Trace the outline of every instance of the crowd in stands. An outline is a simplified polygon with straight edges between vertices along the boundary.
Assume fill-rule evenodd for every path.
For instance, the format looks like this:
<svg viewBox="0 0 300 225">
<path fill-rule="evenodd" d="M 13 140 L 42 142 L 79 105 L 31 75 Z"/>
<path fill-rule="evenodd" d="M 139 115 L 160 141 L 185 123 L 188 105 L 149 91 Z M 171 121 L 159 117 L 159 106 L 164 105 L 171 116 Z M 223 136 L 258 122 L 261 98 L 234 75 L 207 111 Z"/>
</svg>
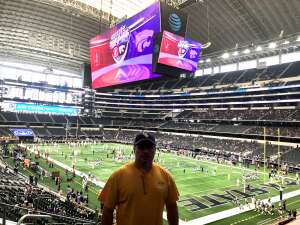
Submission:
<svg viewBox="0 0 300 225">
<path fill-rule="evenodd" d="M 48 128 L 35 126 L 34 131 L 36 135 L 40 137 L 55 136 L 66 136 L 66 131 L 62 124 L 66 123 L 79 123 L 80 126 L 91 125 L 95 126 L 100 124 L 104 127 L 129 127 L 133 128 L 138 127 L 139 129 L 146 128 L 171 129 L 190 131 L 199 131 L 225 133 L 236 133 L 262 135 L 264 134 L 263 125 L 258 126 L 256 122 L 270 122 L 266 127 L 266 135 L 277 136 L 278 134 L 277 130 L 280 129 L 280 136 L 289 137 L 300 137 L 300 128 L 296 125 L 282 125 L 280 128 L 278 125 L 272 125 L 272 121 L 283 122 L 295 122 L 300 121 L 300 113 L 299 109 L 267 109 L 263 109 L 217 110 L 185 110 L 177 115 L 175 113 L 172 120 L 166 120 L 159 118 L 144 119 L 124 118 L 119 117 L 109 118 L 104 117 L 100 118 L 86 117 L 71 117 L 59 115 L 49 115 L 37 114 L 33 116 L 29 114 L 0 112 L 0 121 L 5 122 L 16 122 L 37 123 L 39 122 L 48 123 Z M 90 134 L 88 131 L 76 130 L 77 124 L 67 131 L 69 136 L 100 136 L 96 133 Z M 0 131 L 0 136 L 12 136 L 10 127 L 3 127 Z M 255 121 L 252 123 L 248 122 L 246 126 L 244 121 Z"/>
<path fill-rule="evenodd" d="M 247 134 L 264 135 L 264 130 L 263 126 L 248 125 L 244 125 L 239 123 L 229 124 L 204 123 L 192 122 L 189 121 L 183 122 L 170 121 L 160 126 L 161 129 L 173 129 L 183 131 L 181 130 L 190 131 L 200 131 L 211 132 L 226 133 Z M 280 130 L 279 132 L 280 136 L 287 137 L 300 137 L 300 128 L 296 126 L 290 127 L 276 127 L 266 126 L 266 130 L 265 134 L 269 136 L 278 136 L 278 129 Z"/>
<path fill-rule="evenodd" d="M 143 91 L 152 90 L 158 90 L 181 89 L 182 87 L 187 88 L 199 88 L 210 87 L 218 85 L 227 85 L 231 86 L 234 84 L 247 83 L 251 83 L 254 81 L 265 81 L 266 86 L 269 83 L 274 83 L 272 81 L 284 78 L 295 77 L 299 75 L 299 68 L 300 62 L 287 63 L 281 64 L 268 67 L 264 69 L 252 69 L 221 73 L 218 73 L 214 75 L 205 75 L 194 78 L 184 78 L 179 81 L 174 79 L 169 81 L 158 81 L 153 83 L 141 85 L 139 89 Z"/>
<path fill-rule="evenodd" d="M 176 118 L 181 119 L 205 120 L 232 120 L 236 121 L 243 120 L 253 120 L 281 121 L 300 121 L 300 109 L 266 109 L 262 110 L 250 109 L 239 109 L 237 110 L 206 110 L 196 111 L 186 110 L 180 113 Z"/>
<path fill-rule="evenodd" d="M 23 166 L 21 162 L 23 159 L 25 153 L 21 148 L 17 148 L 12 152 L 10 153 L 14 160 L 14 171 L 0 159 L 0 202 L 4 204 L 0 208 L 0 217 L 3 217 L 4 207 L 7 207 L 6 214 L 7 219 L 14 221 L 16 221 L 22 216 L 28 213 L 45 214 L 52 216 L 55 221 L 68 224 L 84 223 L 95 224 L 95 212 L 85 206 L 87 199 L 83 197 L 82 193 L 76 193 L 71 189 L 66 198 L 39 185 L 38 184 L 38 175 L 34 176 L 30 175 L 29 179 L 25 177 L 18 172 L 18 169 Z"/>
<path fill-rule="evenodd" d="M 266 135 L 274 136 L 278 136 L 293 137 L 300 137 L 300 127 L 296 127 L 296 126 L 294 127 L 266 127 Z M 245 130 L 245 132 L 243 133 L 264 135 L 264 131 L 262 127 L 247 127 L 250 129 Z"/>
<path fill-rule="evenodd" d="M 155 134 L 158 144 L 158 148 L 162 149 L 185 150 L 191 150 L 208 155 L 223 155 L 230 158 L 233 154 L 237 159 L 239 156 L 249 160 L 255 159 L 257 161 L 263 161 L 263 144 L 255 141 L 247 141 L 227 139 L 213 138 L 199 136 L 183 135 L 176 135 L 168 133 L 156 132 Z M 132 138 L 136 135 L 138 131 L 122 130 L 106 130 L 104 133 L 104 141 L 112 141 L 132 144 Z M 280 146 L 281 156 L 281 161 L 296 166 L 300 166 L 300 159 L 299 148 L 295 148 L 286 146 Z M 269 162 L 273 162 L 276 163 L 278 159 L 278 146 L 267 143 L 266 146 L 266 156 Z"/>
<path fill-rule="evenodd" d="M 180 122 L 171 121 L 164 123 L 160 128 L 170 129 L 187 130 L 185 131 L 192 130 L 199 130 L 208 131 L 212 129 L 214 127 L 218 125 L 216 124 L 210 124 L 202 123 L 184 122 Z"/>
</svg>

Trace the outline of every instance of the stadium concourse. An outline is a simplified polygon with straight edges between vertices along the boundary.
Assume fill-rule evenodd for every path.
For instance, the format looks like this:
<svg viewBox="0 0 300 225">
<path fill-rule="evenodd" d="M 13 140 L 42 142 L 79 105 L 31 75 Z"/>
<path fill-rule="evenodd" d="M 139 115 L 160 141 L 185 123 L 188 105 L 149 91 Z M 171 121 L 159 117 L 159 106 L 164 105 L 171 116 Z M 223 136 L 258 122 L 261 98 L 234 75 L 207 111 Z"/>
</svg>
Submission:
<svg viewBox="0 0 300 225">
<path fill-rule="evenodd" d="M 123 165 L 135 159 L 133 148 L 134 139 L 141 131 L 156 137 L 156 154 L 153 160 L 170 172 L 176 183 L 180 196 L 178 202 L 179 225 L 237 225 L 298 224 L 300 215 L 300 27 L 299 22 L 300 0 L 272 0 L 231 0 L 170 0 L 166 1 L 144 0 L 30 0 L 0 0 L 0 224 L 101 225 L 103 210 L 99 201 L 99 195 L 113 172 Z M 168 225 L 167 209 L 163 213 L 163 225 Z"/>
</svg>

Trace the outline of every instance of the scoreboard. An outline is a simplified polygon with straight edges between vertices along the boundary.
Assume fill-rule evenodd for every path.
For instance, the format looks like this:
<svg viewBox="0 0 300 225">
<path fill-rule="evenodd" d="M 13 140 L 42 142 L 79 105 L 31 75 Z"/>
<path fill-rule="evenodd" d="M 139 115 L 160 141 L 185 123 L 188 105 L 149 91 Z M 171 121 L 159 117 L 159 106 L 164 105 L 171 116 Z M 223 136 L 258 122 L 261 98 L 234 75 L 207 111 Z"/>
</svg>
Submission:
<svg viewBox="0 0 300 225">
<path fill-rule="evenodd" d="M 201 44 L 183 37 L 186 33 L 187 15 L 180 11 L 160 2 L 156 2 L 144 10 L 103 33 L 91 39 L 90 44 L 91 80 L 91 86 L 95 89 L 117 85 L 144 80 L 149 80 L 167 75 L 164 71 L 171 71 L 174 75 L 184 72 L 193 72 L 197 69 L 197 64 L 201 50 Z M 162 64 L 170 69 L 160 70 Z M 157 45 L 161 46 L 159 51 L 156 50 Z"/>
</svg>

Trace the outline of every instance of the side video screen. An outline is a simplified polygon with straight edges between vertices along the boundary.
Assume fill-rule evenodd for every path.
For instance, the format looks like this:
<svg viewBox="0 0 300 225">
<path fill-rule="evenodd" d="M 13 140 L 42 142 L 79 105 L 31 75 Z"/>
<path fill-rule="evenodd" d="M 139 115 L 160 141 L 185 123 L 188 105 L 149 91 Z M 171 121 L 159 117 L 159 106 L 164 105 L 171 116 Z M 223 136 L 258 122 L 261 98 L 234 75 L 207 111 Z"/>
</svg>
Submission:
<svg viewBox="0 0 300 225">
<path fill-rule="evenodd" d="M 179 36 L 166 31 L 163 32 L 163 33 L 158 60 L 158 63 L 173 67 L 179 68 L 187 71 L 194 72 L 196 71 L 201 52 L 201 44 L 190 39 Z"/>
</svg>

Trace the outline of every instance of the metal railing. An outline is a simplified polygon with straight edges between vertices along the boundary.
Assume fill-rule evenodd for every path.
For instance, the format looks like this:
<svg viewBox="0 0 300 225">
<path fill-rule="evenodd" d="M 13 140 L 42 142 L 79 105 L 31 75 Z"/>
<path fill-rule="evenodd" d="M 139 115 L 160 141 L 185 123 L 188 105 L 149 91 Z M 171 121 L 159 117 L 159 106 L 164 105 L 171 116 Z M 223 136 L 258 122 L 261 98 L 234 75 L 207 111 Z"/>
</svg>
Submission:
<svg viewBox="0 0 300 225">
<path fill-rule="evenodd" d="M 35 208 L 27 208 L 14 205 L 12 205 L 4 203 L 0 203 L 0 219 L 2 216 L 2 225 L 7 225 L 6 221 L 9 220 L 17 221 L 18 220 L 17 224 L 21 224 L 22 221 L 28 218 L 33 219 L 40 219 L 44 220 L 45 224 L 52 225 L 71 225 L 69 224 L 76 225 L 96 225 L 98 221 L 85 219 L 76 218 L 54 214 L 49 213 L 34 209 Z M 19 216 L 15 211 L 17 210 L 21 211 Z M 40 225 L 40 223 L 32 223 L 30 224 L 35 224 Z M 45 223 L 50 219 L 52 220 L 48 222 L 49 223 Z M 64 222 L 56 222 L 58 221 L 62 221 Z"/>
<path fill-rule="evenodd" d="M 29 218 L 34 219 L 52 219 L 52 217 L 48 215 L 32 214 L 27 214 L 25 215 L 24 215 L 18 220 L 17 225 L 21 225 L 21 224 L 24 220 Z"/>
</svg>

